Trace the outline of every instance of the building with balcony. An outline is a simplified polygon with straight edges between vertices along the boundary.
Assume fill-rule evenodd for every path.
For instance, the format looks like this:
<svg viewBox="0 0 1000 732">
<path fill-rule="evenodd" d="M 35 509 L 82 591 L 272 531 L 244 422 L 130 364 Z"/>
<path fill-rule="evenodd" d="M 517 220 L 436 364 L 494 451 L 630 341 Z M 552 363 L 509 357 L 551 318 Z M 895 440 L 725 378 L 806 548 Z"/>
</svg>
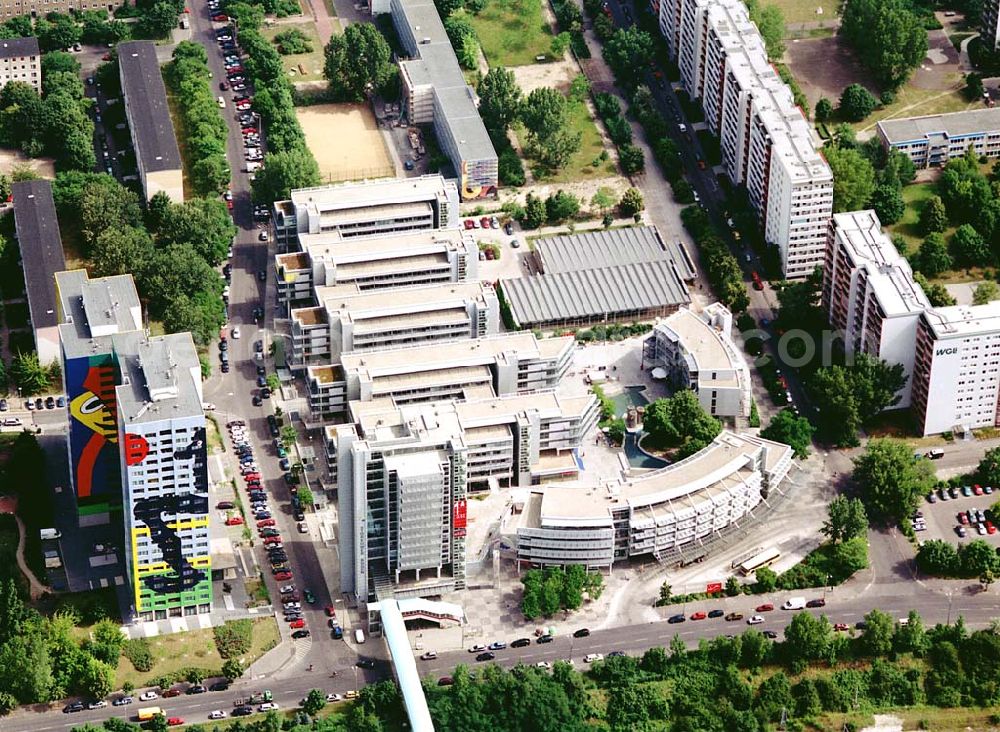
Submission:
<svg viewBox="0 0 1000 732">
<path fill-rule="evenodd" d="M 663 368 L 674 388 L 689 388 L 697 394 L 700 403 L 707 413 L 717 417 L 734 418 L 749 418 L 752 399 L 752 388 L 749 369 L 740 349 L 731 339 L 732 313 L 720 303 L 713 303 L 698 313 L 684 307 L 658 323 L 647 340 L 647 349 L 653 366 Z"/>
<path fill-rule="evenodd" d="M 8 38 L 0 40 L 0 87 L 15 81 L 27 84 L 41 95 L 42 87 L 41 56 L 37 38 L 33 37 Z M 6 2 L 0 1 L 0 18 L 7 17 L 3 12 Z"/>
<path fill-rule="evenodd" d="M 719 137 L 724 171 L 734 184 L 745 186 L 764 232 L 766 242 L 778 249 L 785 278 L 803 278 L 824 261 L 826 228 L 832 209 L 833 174 L 816 148 L 809 125 L 787 87 L 768 62 L 763 43 L 741 0 L 668 0 L 659 4 L 659 25 L 681 73 L 681 84 L 691 97 L 700 101 L 710 131 Z"/>
<path fill-rule="evenodd" d="M 606 568 L 617 562 L 645 556 L 661 561 L 678 561 L 704 554 L 703 543 L 754 520 L 754 512 L 784 480 L 792 463 L 792 450 L 789 446 L 754 436 L 724 431 L 700 452 L 667 467 L 600 484 L 548 486 L 532 493 L 501 526 L 501 534 L 514 544 L 519 564 L 534 566 L 582 564 L 590 568 Z"/>
<path fill-rule="evenodd" d="M 340 364 L 311 366 L 306 369 L 310 408 L 315 418 L 345 413 L 349 401 L 370 401 L 389 398 L 397 405 L 451 399 L 463 399 L 531 392 L 555 388 L 569 366 L 574 344 L 572 337 L 538 339 L 528 331 L 473 339 L 427 344 L 415 347 L 342 354 Z"/>
<path fill-rule="evenodd" d="M 900 393 L 899 408 L 908 407 L 910 403 L 915 349 L 918 325 L 922 315 L 931 305 L 921 287 L 914 282 L 912 270 L 907 260 L 898 254 L 888 235 L 883 232 L 880 222 L 874 210 L 836 213 L 831 220 L 822 294 L 822 304 L 832 328 L 842 336 L 846 354 L 866 353 L 889 362 L 903 365 L 908 380 Z"/>
<path fill-rule="evenodd" d="M 489 484 L 528 485 L 553 477 L 576 476 L 577 467 L 571 453 L 596 426 L 600 414 L 596 398 L 590 394 L 571 398 L 557 397 L 552 391 L 461 402 L 447 401 L 398 407 L 385 400 L 351 404 L 351 424 L 325 427 L 327 457 L 337 485 L 340 525 L 341 590 L 366 603 L 377 595 L 404 597 L 428 596 L 464 588 L 466 520 L 466 495 L 471 488 L 486 488 Z"/>
<path fill-rule="evenodd" d="M 1000 47 L 1000 0 L 985 0 L 982 4 L 980 20 L 980 37 L 985 48 L 990 51 L 994 51 Z"/>
<path fill-rule="evenodd" d="M 458 228 L 460 224 L 459 195 L 455 181 L 436 174 L 412 178 L 390 179 L 344 183 L 292 190 L 290 199 L 274 202 L 273 219 L 278 249 L 299 250 L 298 240 L 299 234 L 331 234 L 345 240 L 357 237 L 368 237 L 386 234 L 401 234 L 422 230 Z"/>
<path fill-rule="evenodd" d="M 33 337 L 39 362 L 45 367 L 60 358 L 59 321 L 55 275 L 66 268 L 59 226 L 50 182 L 46 180 L 16 181 L 11 186 L 14 212 L 15 232 L 20 253 Z"/>
<path fill-rule="evenodd" d="M 373 14 L 389 12 L 403 47 L 410 58 L 399 62 L 400 72 L 409 125 L 432 125 L 441 148 L 450 161 L 459 181 L 459 192 L 464 201 L 495 195 L 498 187 L 498 157 L 478 111 L 475 92 L 467 83 L 434 2 L 430 0 L 377 0 L 372 5 Z"/>
<path fill-rule="evenodd" d="M 896 150 L 908 156 L 917 168 L 938 167 L 945 165 L 949 160 L 963 156 L 971 146 L 978 157 L 994 158 L 1000 156 L 1000 108 L 985 108 L 944 114 L 886 120 L 877 123 L 877 131 L 884 147 L 888 150 Z"/>
<path fill-rule="evenodd" d="M 144 198 L 148 200 L 158 192 L 165 192 L 174 202 L 183 203 L 182 163 L 167 102 L 166 94 L 154 43 L 150 41 L 130 41 L 118 44 L 117 48 L 123 101 L 137 163 Z"/>
<path fill-rule="evenodd" d="M 319 305 L 291 310 L 292 340 L 290 367 L 300 369 L 313 363 L 339 362 L 341 354 L 418 345 L 435 342 L 476 338 L 499 333 L 499 303 L 490 284 L 474 281 L 380 290 L 359 291 L 355 285 L 316 288 L 315 293 Z"/>
<path fill-rule="evenodd" d="M 316 288 L 340 286 L 354 287 L 361 292 L 411 286 L 474 281 L 478 279 L 479 251 L 474 238 L 467 232 L 456 229 L 418 231 L 344 240 L 336 234 L 303 234 L 298 237 L 303 250 L 278 254 L 275 258 L 277 296 L 279 303 L 291 309 L 299 306 L 316 304 Z"/>
</svg>

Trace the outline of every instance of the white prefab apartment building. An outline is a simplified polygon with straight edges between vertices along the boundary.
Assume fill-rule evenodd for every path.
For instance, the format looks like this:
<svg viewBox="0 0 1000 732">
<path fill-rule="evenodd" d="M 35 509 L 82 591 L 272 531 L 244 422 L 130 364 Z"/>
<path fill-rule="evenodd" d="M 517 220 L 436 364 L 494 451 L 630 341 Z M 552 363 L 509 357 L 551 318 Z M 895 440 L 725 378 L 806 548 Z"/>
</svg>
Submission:
<svg viewBox="0 0 1000 732">
<path fill-rule="evenodd" d="M 647 341 L 647 352 L 652 354 L 652 365 L 666 369 L 668 379 L 676 388 L 689 388 L 697 394 L 700 404 L 709 414 L 719 417 L 749 417 L 752 394 L 749 368 L 740 350 L 731 340 L 732 314 L 722 303 L 713 303 L 698 314 L 684 307 L 658 323 Z"/>
<path fill-rule="evenodd" d="M 292 310 L 292 348 L 290 367 L 300 369 L 311 364 L 340 360 L 341 354 L 411 346 L 435 342 L 473 338 L 496 334 L 500 331 L 499 303 L 495 292 L 489 283 L 474 281 L 392 289 L 391 294 L 381 290 L 359 291 L 356 286 L 319 287 L 314 290 L 320 305 Z"/>
<path fill-rule="evenodd" d="M 902 152 L 912 160 L 917 168 L 944 166 L 949 160 L 965 155 L 970 146 L 974 149 L 975 155 L 993 158 L 1000 156 L 1000 108 L 984 108 L 960 112 L 880 121 L 877 125 L 878 134 L 885 149 Z"/>
<path fill-rule="evenodd" d="M 734 184 L 745 186 L 763 227 L 766 241 L 779 249 L 785 278 L 803 278 L 824 261 L 826 229 L 833 205 L 833 177 L 828 165 L 815 147 L 809 125 L 788 88 L 768 62 L 763 43 L 741 0 L 663 0 L 659 6 L 659 24 L 671 53 L 680 70 L 682 85 L 692 98 L 701 100 L 709 130 L 720 138 L 724 169 Z"/>
<path fill-rule="evenodd" d="M 0 88 L 13 80 L 31 85 L 40 95 L 42 78 L 41 65 L 41 55 L 37 38 L 30 37 L 11 38 L 0 40 Z M 1 9 L 4 3 L 0 3 Z"/>
<path fill-rule="evenodd" d="M 290 199 L 274 202 L 273 219 L 278 247 L 295 250 L 299 234 L 337 233 L 341 239 L 424 230 L 457 228 L 460 224 L 459 197 L 456 182 L 437 174 L 403 179 L 385 179 L 329 185 L 292 190 Z"/>
<path fill-rule="evenodd" d="M 842 334 L 847 354 L 867 353 L 890 362 L 902 364 L 908 380 L 900 393 L 899 408 L 909 407 L 913 381 L 914 347 L 919 319 L 931 306 L 921 287 L 914 282 L 912 269 L 906 259 L 900 256 L 872 210 L 835 214 L 831 220 L 822 294 L 823 307 L 834 330 Z"/>
<path fill-rule="evenodd" d="M 277 296 L 278 302 L 290 308 L 315 302 L 315 288 L 338 286 L 352 286 L 362 291 L 410 286 L 473 281 L 478 279 L 479 252 L 475 239 L 470 233 L 456 229 L 437 230 L 433 229 L 343 240 L 337 233 L 303 234 L 298 237 L 303 250 L 279 254 L 275 257 Z"/>
<path fill-rule="evenodd" d="M 1000 45 L 1000 0 L 984 0 L 981 12 L 981 31 L 980 36 L 985 47 L 989 50 L 996 50 Z"/>
<path fill-rule="evenodd" d="M 702 543 L 753 518 L 753 512 L 786 477 L 793 460 L 790 446 L 753 436 L 724 431 L 707 447 L 684 460 L 664 468 L 600 485 L 549 486 L 534 493 L 506 520 L 500 531 L 516 546 L 517 562 L 533 566 L 583 564 L 592 568 L 609 567 L 614 562 L 647 555 L 662 561 L 697 554 Z"/>
<path fill-rule="evenodd" d="M 552 392 L 459 402 L 447 401 L 398 407 L 387 402 L 351 403 L 352 424 L 325 427 L 328 462 L 337 485 L 340 526 L 341 589 L 363 602 L 386 596 L 406 597 L 438 594 L 464 587 L 466 519 L 466 494 L 471 487 L 487 488 L 489 484 L 528 485 L 561 470 L 561 475 L 576 476 L 576 465 L 571 453 L 595 427 L 600 414 L 596 398 L 590 394 L 570 398 L 558 397 Z"/>
</svg>

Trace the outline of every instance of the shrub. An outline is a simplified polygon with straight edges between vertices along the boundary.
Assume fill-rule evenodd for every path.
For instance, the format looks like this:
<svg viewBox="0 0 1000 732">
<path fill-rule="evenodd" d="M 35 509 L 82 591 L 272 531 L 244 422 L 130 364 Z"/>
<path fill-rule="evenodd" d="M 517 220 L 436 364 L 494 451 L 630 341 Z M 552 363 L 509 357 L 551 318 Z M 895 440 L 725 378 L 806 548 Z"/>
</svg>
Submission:
<svg viewBox="0 0 1000 732">
<path fill-rule="evenodd" d="M 239 619 L 241 620 L 228 621 L 222 625 L 213 628 L 213 634 L 216 646 L 221 657 L 227 659 L 239 656 L 248 652 L 252 646 L 252 636 L 253 622 L 248 619 Z"/>
<path fill-rule="evenodd" d="M 136 671 L 143 672 L 147 672 L 151 670 L 153 666 L 153 656 L 151 647 L 147 639 L 143 638 L 135 638 L 126 641 L 123 648 L 123 654 L 132 664 Z"/>
<path fill-rule="evenodd" d="M 300 30 L 296 28 L 292 28 L 274 35 L 273 42 L 277 45 L 279 52 L 283 55 L 289 55 L 310 53 L 314 50 L 311 42 L 308 36 Z"/>
</svg>

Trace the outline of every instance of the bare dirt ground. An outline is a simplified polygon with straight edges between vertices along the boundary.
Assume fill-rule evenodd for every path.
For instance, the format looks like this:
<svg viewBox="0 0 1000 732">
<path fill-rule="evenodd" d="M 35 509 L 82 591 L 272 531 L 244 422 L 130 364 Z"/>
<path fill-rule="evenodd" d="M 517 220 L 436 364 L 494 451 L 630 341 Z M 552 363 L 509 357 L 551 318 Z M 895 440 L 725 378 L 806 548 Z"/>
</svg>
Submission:
<svg viewBox="0 0 1000 732">
<path fill-rule="evenodd" d="M 54 161 L 50 158 L 29 158 L 14 150 L 0 149 L 0 172 L 9 175 L 16 168 L 29 169 L 42 178 L 51 179 L 55 178 Z"/>
<path fill-rule="evenodd" d="M 845 87 L 856 82 L 864 84 L 871 91 L 877 95 L 879 90 L 869 79 L 868 73 L 857 59 L 852 50 L 835 36 L 826 38 L 802 39 L 790 42 L 787 47 L 786 55 L 790 69 L 813 107 L 821 97 L 826 97 L 836 103 Z"/>
<path fill-rule="evenodd" d="M 928 52 L 920 67 L 916 69 L 908 83 L 915 87 L 928 90 L 943 91 L 952 88 L 954 80 L 952 75 L 959 70 L 959 54 L 949 39 L 944 30 L 933 30 L 928 32 Z"/>
<path fill-rule="evenodd" d="M 323 179 L 328 182 L 395 176 L 396 172 L 373 113 L 368 105 L 354 104 L 329 104 L 296 108 L 296 114 L 305 134 L 307 143 L 317 160 Z"/>
<path fill-rule="evenodd" d="M 578 67 L 572 60 L 565 58 L 557 62 L 535 64 L 510 68 L 525 96 L 535 89 L 543 87 L 554 87 L 564 94 L 568 92 L 571 82 L 580 72 Z"/>
</svg>

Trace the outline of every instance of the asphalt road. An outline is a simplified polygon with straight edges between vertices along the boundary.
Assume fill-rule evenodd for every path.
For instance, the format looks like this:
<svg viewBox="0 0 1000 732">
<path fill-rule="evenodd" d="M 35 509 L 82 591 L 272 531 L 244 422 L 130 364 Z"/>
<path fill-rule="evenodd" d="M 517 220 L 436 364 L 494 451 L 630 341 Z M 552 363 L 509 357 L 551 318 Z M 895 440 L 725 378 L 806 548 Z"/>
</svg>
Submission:
<svg viewBox="0 0 1000 732">
<path fill-rule="evenodd" d="M 279 680 L 238 681 L 228 691 L 158 700 L 124 707 L 60 714 L 59 707 L 40 706 L 28 711 L 19 711 L 4 721 L 4 732 L 42 732 L 62 730 L 111 717 L 132 718 L 139 706 L 158 705 L 170 716 L 180 716 L 188 723 L 207 722 L 209 713 L 216 709 L 231 711 L 235 699 L 265 688 L 270 689 L 281 709 L 294 708 L 311 688 L 342 693 L 362 682 L 353 670 L 342 670 L 334 677 L 318 670 Z M 722 618 L 671 624 L 665 621 L 593 632 L 586 638 L 558 637 L 549 644 L 540 645 L 534 642 L 526 648 L 497 651 L 496 664 L 507 667 L 520 663 L 529 664 L 572 659 L 578 668 L 584 668 L 583 657 L 588 654 L 621 651 L 637 656 L 650 647 L 667 645 L 675 634 L 693 648 L 699 640 L 740 633 L 748 627 L 745 621 L 726 622 Z M 828 597 L 828 607 L 807 612 L 826 615 L 832 621 L 853 625 L 875 606 L 895 617 L 905 617 L 911 609 L 918 609 L 926 626 L 955 620 L 961 614 L 969 628 L 981 628 L 1000 615 L 1000 597 L 993 593 L 957 594 L 950 598 L 942 594 L 926 592 L 915 605 L 910 598 L 853 599 L 841 602 Z M 441 654 L 436 660 L 417 663 L 421 675 L 436 678 L 450 674 L 457 664 L 478 665 L 473 654 L 463 650 Z M 781 632 L 793 615 L 789 612 L 777 610 L 762 614 L 766 621 L 756 629 Z M 685 614 L 745 601 L 744 615 L 749 618 L 755 599 L 689 603 Z M 370 680 L 388 675 L 388 667 L 384 666 L 367 673 Z M 496 639 L 512 642 L 515 637 Z"/>
</svg>

